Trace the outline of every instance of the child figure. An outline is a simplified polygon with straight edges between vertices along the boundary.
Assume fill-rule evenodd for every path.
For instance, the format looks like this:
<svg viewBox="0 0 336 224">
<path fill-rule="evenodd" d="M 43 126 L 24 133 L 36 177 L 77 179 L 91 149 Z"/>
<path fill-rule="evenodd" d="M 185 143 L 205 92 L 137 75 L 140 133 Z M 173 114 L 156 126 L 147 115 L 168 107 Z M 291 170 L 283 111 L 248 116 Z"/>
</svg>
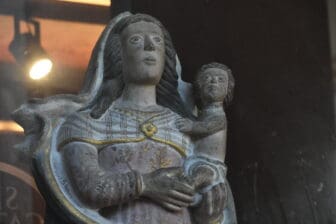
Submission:
<svg viewBox="0 0 336 224">
<path fill-rule="evenodd" d="M 184 165 L 186 175 L 192 178 L 195 187 L 200 194 L 207 192 L 215 185 L 221 183 L 226 184 L 226 167 L 224 163 L 226 151 L 227 121 L 223 106 L 227 106 L 233 98 L 234 79 L 229 68 L 223 64 L 217 63 L 211 63 L 202 66 L 197 74 L 194 86 L 196 102 L 199 102 L 197 106 L 199 111 L 197 121 L 193 121 L 185 119 L 179 120 L 175 123 L 180 131 L 191 135 L 195 140 L 194 155 L 188 158 Z"/>
</svg>

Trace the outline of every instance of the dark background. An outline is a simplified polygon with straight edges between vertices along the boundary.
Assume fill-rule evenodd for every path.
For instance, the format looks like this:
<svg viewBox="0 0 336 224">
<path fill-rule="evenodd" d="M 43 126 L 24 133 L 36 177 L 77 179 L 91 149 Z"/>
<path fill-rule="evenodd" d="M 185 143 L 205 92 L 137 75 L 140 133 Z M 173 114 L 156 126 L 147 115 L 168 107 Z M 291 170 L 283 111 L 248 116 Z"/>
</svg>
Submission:
<svg viewBox="0 0 336 224">
<path fill-rule="evenodd" d="M 182 64 L 184 81 L 192 81 L 196 71 L 201 65 L 213 61 L 217 61 L 228 65 L 232 70 L 236 80 L 236 85 L 234 102 L 229 111 L 229 128 L 227 162 L 229 169 L 229 178 L 235 198 L 239 223 L 268 224 L 286 223 L 301 224 L 329 224 L 336 223 L 335 166 L 335 142 L 332 79 L 330 67 L 330 59 L 326 2 L 317 0 L 284 0 L 280 1 L 258 0 L 251 1 L 245 0 L 172 0 L 168 1 L 148 0 L 133 0 L 132 11 L 147 13 L 157 17 L 169 30 Z"/>
</svg>

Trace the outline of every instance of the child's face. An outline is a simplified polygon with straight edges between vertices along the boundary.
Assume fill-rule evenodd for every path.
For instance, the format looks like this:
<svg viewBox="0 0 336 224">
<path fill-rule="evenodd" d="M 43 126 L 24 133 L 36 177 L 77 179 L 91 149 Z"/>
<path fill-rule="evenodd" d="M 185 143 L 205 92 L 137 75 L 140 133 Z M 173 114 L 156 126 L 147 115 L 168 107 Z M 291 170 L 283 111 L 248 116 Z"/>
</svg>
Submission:
<svg viewBox="0 0 336 224">
<path fill-rule="evenodd" d="M 223 102 L 224 99 L 227 94 L 228 90 L 228 74 L 225 70 L 217 68 L 209 68 L 204 71 L 203 71 L 198 80 L 200 88 L 200 93 L 202 102 L 206 103 L 206 102 L 210 103 L 215 102 Z"/>
</svg>

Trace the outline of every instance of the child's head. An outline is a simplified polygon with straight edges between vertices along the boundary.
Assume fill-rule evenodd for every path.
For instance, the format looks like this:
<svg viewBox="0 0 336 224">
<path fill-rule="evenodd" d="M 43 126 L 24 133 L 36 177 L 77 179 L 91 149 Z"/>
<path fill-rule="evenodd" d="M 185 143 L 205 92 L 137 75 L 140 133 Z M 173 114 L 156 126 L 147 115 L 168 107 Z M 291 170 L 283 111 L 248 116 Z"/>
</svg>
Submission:
<svg viewBox="0 0 336 224">
<path fill-rule="evenodd" d="M 203 65 L 197 73 L 196 78 L 194 85 L 195 89 L 195 93 L 203 105 L 206 104 L 216 102 L 224 102 L 225 106 L 229 104 L 233 97 L 234 81 L 231 71 L 228 67 L 223 64 L 214 62 L 209 64 Z"/>
</svg>

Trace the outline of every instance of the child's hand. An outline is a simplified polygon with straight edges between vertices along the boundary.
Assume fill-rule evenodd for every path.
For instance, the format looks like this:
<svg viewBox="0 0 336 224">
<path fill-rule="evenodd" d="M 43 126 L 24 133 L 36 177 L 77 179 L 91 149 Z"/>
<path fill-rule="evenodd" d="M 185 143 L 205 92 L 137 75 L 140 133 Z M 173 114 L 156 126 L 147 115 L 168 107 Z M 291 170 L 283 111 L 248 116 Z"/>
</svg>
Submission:
<svg viewBox="0 0 336 224">
<path fill-rule="evenodd" d="M 200 166 L 193 170 L 193 172 L 190 177 L 193 181 L 193 184 L 196 189 L 201 189 L 206 187 L 210 185 L 212 185 L 213 182 L 216 178 L 216 172 L 211 168 L 207 166 Z"/>
<path fill-rule="evenodd" d="M 176 120 L 176 122 L 175 123 L 177 127 L 181 132 L 186 133 L 191 133 L 193 128 L 193 121 L 192 121 L 188 119 L 181 118 L 181 119 Z"/>
</svg>

